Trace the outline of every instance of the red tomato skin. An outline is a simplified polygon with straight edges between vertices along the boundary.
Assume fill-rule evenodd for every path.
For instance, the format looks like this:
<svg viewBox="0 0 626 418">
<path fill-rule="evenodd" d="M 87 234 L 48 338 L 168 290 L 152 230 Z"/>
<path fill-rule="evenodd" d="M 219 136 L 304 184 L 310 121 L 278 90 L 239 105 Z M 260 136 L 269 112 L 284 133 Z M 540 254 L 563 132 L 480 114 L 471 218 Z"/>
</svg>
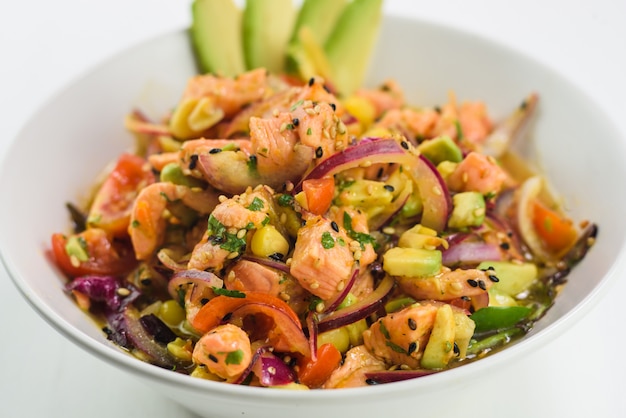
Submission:
<svg viewBox="0 0 626 418">
<path fill-rule="evenodd" d="M 88 219 L 89 226 L 103 229 L 112 236 L 119 237 L 127 237 L 131 211 L 134 200 L 141 189 L 155 181 L 155 176 L 149 168 L 144 158 L 124 152 L 119 158 L 116 165 L 107 177 L 98 191 L 90 208 Z"/>
<path fill-rule="evenodd" d="M 131 271 L 138 264 L 128 243 L 124 242 L 114 242 L 104 230 L 92 228 L 76 235 L 84 239 L 87 245 L 87 252 L 90 258 L 85 261 L 72 260 L 66 250 L 66 244 L 69 236 L 59 233 L 52 234 L 51 240 L 52 252 L 54 260 L 63 273 L 70 277 L 77 277 L 85 275 L 122 275 Z"/>
</svg>

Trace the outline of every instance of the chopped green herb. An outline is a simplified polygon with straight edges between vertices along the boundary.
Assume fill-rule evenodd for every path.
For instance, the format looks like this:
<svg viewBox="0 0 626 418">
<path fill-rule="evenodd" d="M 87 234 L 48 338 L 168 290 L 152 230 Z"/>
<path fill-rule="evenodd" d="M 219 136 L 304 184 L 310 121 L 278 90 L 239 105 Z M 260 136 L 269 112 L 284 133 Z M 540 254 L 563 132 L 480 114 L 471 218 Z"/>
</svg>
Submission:
<svg viewBox="0 0 626 418">
<path fill-rule="evenodd" d="M 131 224 L 132 227 L 135 228 L 139 227 L 141 225 L 139 221 L 137 220 L 133 220 Z"/>
<path fill-rule="evenodd" d="M 400 353 L 407 354 L 407 351 L 397 344 L 393 342 L 388 340 L 387 342 L 386 340 L 386 345 L 392 349 L 394 351 Z"/>
<path fill-rule="evenodd" d="M 461 125 L 459 119 L 455 120 L 455 125 L 457 136 L 457 141 L 461 141 L 465 138 L 464 137 Z"/>
<path fill-rule="evenodd" d="M 227 353 L 225 361 L 225 364 L 228 365 L 233 364 L 238 365 L 242 362 L 244 355 L 243 351 L 240 349 Z"/>
<path fill-rule="evenodd" d="M 247 166 L 250 173 L 255 176 L 258 176 L 257 163 L 257 156 L 255 155 L 250 155 L 248 162 L 247 161 Z"/>
<path fill-rule="evenodd" d="M 346 210 L 344 213 L 344 227 L 346 230 L 349 237 L 355 240 L 360 243 L 362 251 L 365 249 L 365 245 L 370 244 L 376 249 L 379 246 L 374 237 L 366 233 L 358 232 L 353 230 L 352 223 L 352 218 Z"/>
<path fill-rule="evenodd" d="M 336 241 L 337 241 L 337 243 L 341 246 L 345 246 L 346 244 L 345 240 L 343 238 L 339 237 L 338 237 Z"/>
<path fill-rule="evenodd" d="M 390 335 L 388 330 L 384 324 L 384 322 L 383 321 L 379 321 L 379 327 L 380 331 L 386 339 L 390 339 Z"/>
<path fill-rule="evenodd" d="M 225 296 L 235 298 L 244 298 L 246 297 L 245 293 L 242 292 L 237 290 L 229 290 L 224 288 L 220 288 L 213 286 L 212 287 L 213 292 L 217 295 Z"/>
<path fill-rule="evenodd" d="M 324 249 L 330 249 L 334 247 L 335 243 L 334 239 L 330 233 L 331 232 L 326 231 L 325 233 L 324 231 L 321 237 L 321 242 Z"/>
<path fill-rule="evenodd" d="M 312 135 L 312 129 L 309 127 L 306 132 L 307 135 Z"/>
<path fill-rule="evenodd" d="M 288 207 L 292 206 L 294 201 L 294 197 L 288 194 L 281 194 L 277 199 L 279 206 L 284 207 Z"/>
<path fill-rule="evenodd" d="M 242 253 L 246 245 L 246 239 L 238 238 L 236 234 L 227 233 L 227 228 L 212 215 L 210 215 L 208 221 L 208 226 L 207 228 L 209 236 L 208 241 L 215 245 L 219 245 L 219 247 L 230 252 L 237 252 Z"/>
<path fill-rule="evenodd" d="M 264 202 L 260 198 L 256 197 L 255 196 L 253 200 L 247 208 L 248 209 L 252 211 L 261 211 L 264 207 Z"/>
<path fill-rule="evenodd" d="M 304 102 L 303 100 L 300 100 L 291 106 L 290 111 L 291 112 L 292 112 L 297 109 L 297 107 L 301 106 Z"/>
</svg>

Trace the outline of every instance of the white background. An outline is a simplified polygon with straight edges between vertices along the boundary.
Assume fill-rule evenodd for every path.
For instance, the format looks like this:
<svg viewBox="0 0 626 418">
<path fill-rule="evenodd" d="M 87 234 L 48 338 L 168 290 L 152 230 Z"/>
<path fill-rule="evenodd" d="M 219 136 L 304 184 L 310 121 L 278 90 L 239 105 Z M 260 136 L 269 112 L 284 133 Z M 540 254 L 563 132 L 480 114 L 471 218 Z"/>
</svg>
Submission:
<svg viewBox="0 0 626 418">
<path fill-rule="evenodd" d="M 42 103 L 77 76 L 96 66 L 112 54 L 161 33 L 184 28 L 190 23 L 190 0 L 109 0 L 105 1 L 47 0 L 16 1 L 0 0 L 0 155 L 29 117 Z M 626 0 L 536 0 L 514 1 L 482 0 L 440 0 L 435 2 L 388 0 L 385 7 L 391 11 L 453 25 L 494 38 L 540 60 L 577 84 L 608 113 L 626 136 Z M 0 269 L 0 417 L 12 417 L 191 417 L 189 413 L 65 340 L 36 314 L 22 299 L 4 271 Z M 626 290 L 626 277 L 613 285 L 595 308 L 582 320 L 546 346 L 522 358 L 504 374 L 492 377 L 476 375 L 476 385 L 484 385 L 484 396 L 468 407 L 468 417 L 626 417 L 626 334 L 623 303 Z M 625 192 L 622 179 L 597 179 L 616 183 L 616 193 Z M 19 204 L 1 199 L 2 205 Z"/>
</svg>

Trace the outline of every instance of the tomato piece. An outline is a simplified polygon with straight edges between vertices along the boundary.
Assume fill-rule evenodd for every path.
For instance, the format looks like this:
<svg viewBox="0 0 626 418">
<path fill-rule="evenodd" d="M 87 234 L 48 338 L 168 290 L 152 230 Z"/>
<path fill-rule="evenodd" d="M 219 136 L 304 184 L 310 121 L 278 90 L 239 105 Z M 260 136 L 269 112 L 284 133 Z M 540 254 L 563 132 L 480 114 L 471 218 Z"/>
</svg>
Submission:
<svg viewBox="0 0 626 418">
<path fill-rule="evenodd" d="M 308 341 L 302 330 L 302 326 L 297 315 L 286 302 L 276 297 L 261 292 L 249 291 L 242 291 L 243 297 L 235 297 L 223 295 L 215 297 L 207 302 L 190 321 L 192 326 L 200 333 L 205 333 L 224 322 L 233 322 L 242 327 L 248 329 L 253 339 L 267 339 L 277 351 L 295 352 L 308 356 L 310 352 Z M 254 318 L 254 325 L 249 327 L 248 318 Z"/>
<path fill-rule="evenodd" d="M 547 250 L 557 254 L 568 249 L 576 242 L 578 235 L 577 229 L 571 220 L 561 215 L 557 212 L 547 207 L 539 201 L 535 201 L 533 205 L 533 224 L 536 231 Z"/>
<path fill-rule="evenodd" d="M 342 358 L 342 354 L 332 343 L 325 343 L 317 349 L 316 359 L 308 358 L 303 358 L 298 365 L 298 378 L 301 383 L 306 385 L 310 388 L 319 388 L 326 382 L 334 370 L 341 365 Z"/>
<path fill-rule="evenodd" d="M 145 159 L 129 153 L 124 153 L 119 158 L 115 166 L 105 180 L 96 194 L 88 215 L 88 227 L 99 228 L 116 237 L 127 237 L 128 229 L 133 202 L 141 189 L 155 181 L 155 176 L 147 167 Z"/>
<path fill-rule="evenodd" d="M 308 210 L 314 214 L 319 215 L 323 215 L 330 207 L 334 196 L 335 186 L 334 179 L 331 177 L 325 177 L 325 178 L 305 180 L 302 185 L 302 188 L 305 194 L 308 207 Z"/>
<path fill-rule="evenodd" d="M 245 297 L 234 297 L 223 295 L 218 296 L 212 299 L 203 306 L 197 314 L 191 324 L 195 329 L 203 333 L 220 324 L 225 315 L 231 313 L 236 309 L 248 303 L 257 303 L 269 305 L 285 313 L 292 320 L 301 326 L 298 316 L 286 302 L 274 296 L 262 292 L 252 291 L 240 291 Z"/>
<path fill-rule="evenodd" d="M 103 229 L 91 228 L 80 233 L 69 236 L 59 233 L 53 234 L 51 238 L 52 252 L 56 263 L 61 270 L 70 277 L 76 277 L 84 275 L 120 275 L 130 272 L 137 264 L 129 244 L 125 242 L 114 242 Z M 81 247 L 81 257 L 68 254 L 68 239 L 72 241 Z"/>
</svg>

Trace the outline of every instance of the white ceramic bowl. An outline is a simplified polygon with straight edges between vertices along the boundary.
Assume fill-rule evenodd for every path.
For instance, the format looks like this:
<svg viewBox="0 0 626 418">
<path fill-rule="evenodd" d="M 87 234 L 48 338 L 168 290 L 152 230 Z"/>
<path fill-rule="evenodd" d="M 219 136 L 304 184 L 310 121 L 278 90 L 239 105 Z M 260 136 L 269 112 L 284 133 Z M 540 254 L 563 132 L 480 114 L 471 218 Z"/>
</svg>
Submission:
<svg viewBox="0 0 626 418">
<path fill-rule="evenodd" d="M 543 169 L 575 219 L 590 219 L 600 224 L 600 236 L 595 247 L 569 277 L 569 282 L 552 309 L 524 339 L 499 353 L 463 367 L 410 381 L 364 388 L 323 391 L 285 391 L 220 384 L 176 374 L 136 360 L 113 345 L 63 290 L 63 281 L 47 256 L 50 235 L 69 225 L 64 204 L 85 192 L 100 169 L 131 145 L 131 137 L 123 130 L 123 116 L 136 105 L 155 117 L 173 107 L 195 68 L 186 32 L 171 33 L 125 51 L 78 80 L 43 106 L 10 146 L 0 172 L 0 186 L 5 204 L 0 222 L 0 250 L 4 264 L 19 290 L 42 317 L 75 344 L 155 387 L 165 395 L 206 417 L 280 417 L 358 416 L 362 418 L 402 414 L 419 406 L 421 416 L 436 416 L 446 399 L 475 399 L 482 391 L 476 377 L 505 366 L 560 334 L 596 302 L 610 281 L 625 270 L 626 194 L 615 192 L 611 180 L 626 178 L 626 142 L 589 98 L 548 68 L 495 42 L 426 22 L 386 16 L 368 84 L 375 85 L 392 76 L 403 86 L 411 103 L 443 104 L 452 89 L 460 100 L 481 99 L 488 104 L 495 119 L 502 117 L 532 91 L 540 92 L 541 100 L 539 114 L 531 137 L 523 144 L 523 151 Z"/>
</svg>

